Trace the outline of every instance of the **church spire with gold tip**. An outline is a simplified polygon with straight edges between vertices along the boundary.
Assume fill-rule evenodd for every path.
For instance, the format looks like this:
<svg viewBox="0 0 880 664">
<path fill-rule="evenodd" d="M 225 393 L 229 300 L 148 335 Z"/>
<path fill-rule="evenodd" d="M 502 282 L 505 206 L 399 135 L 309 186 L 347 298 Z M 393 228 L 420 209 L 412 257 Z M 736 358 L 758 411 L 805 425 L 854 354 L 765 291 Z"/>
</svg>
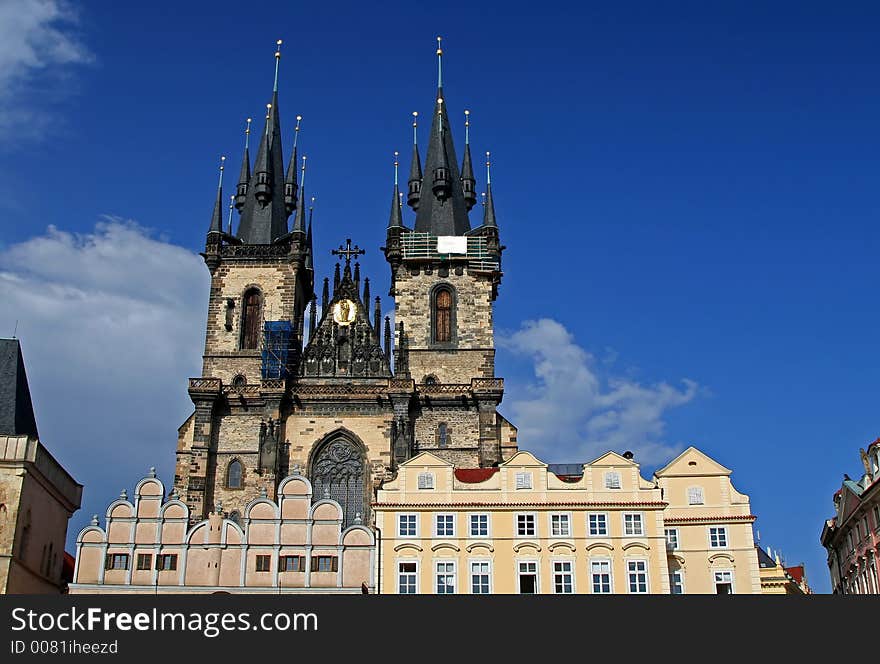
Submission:
<svg viewBox="0 0 880 664">
<path fill-rule="evenodd" d="M 394 180 L 393 193 L 390 216 L 388 228 L 399 228 L 403 226 L 398 178 L 399 154 L 396 150 L 394 153 Z"/>
<path fill-rule="evenodd" d="M 473 208 L 477 201 L 475 189 L 475 180 L 470 152 L 469 141 L 470 111 L 465 109 L 465 147 L 462 168 L 462 173 L 461 177 L 464 199 L 468 212 Z"/>
<path fill-rule="evenodd" d="M 418 211 L 421 190 L 422 178 L 422 170 L 417 141 L 418 111 L 412 112 L 413 120 L 412 124 L 413 130 L 413 147 L 412 158 L 408 183 L 408 190 L 407 203 L 414 211 Z"/>
<path fill-rule="evenodd" d="M 306 165 L 307 157 L 304 155 L 301 160 L 301 175 L 299 187 L 299 195 L 297 205 L 297 214 L 292 232 L 306 234 L 306 225 L 305 220 L 306 210 L 304 200 L 305 193 L 304 186 L 304 181 L 306 170 Z"/>
<path fill-rule="evenodd" d="M 240 211 L 244 206 L 251 177 L 251 172 L 249 152 L 249 138 L 252 119 L 250 117 L 246 119 L 245 142 L 244 152 L 242 161 L 235 199 L 235 208 Z"/>
<path fill-rule="evenodd" d="M 486 151 L 486 170 L 487 180 L 484 207 L 484 213 L 483 226 L 490 227 L 497 227 L 495 216 L 494 202 L 492 196 L 491 181 L 490 166 L 491 168 L 490 152 Z"/>
<path fill-rule="evenodd" d="M 219 179 L 217 193 L 213 212 L 208 234 L 222 234 L 222 228 L 222 185 L 225 161 L 226 157 L 221 155 L 219 170 Z"/>
<path fill-rule="evenodd" d="M 284 196 L 285 206 L 288 216 L 296 209 L 297 201 L 297 193 L 298 187 L 296 178 L 296 174 L 298 159 L 297 145 L 302 116 L 297 114 L 293 146 L 293 153 L 288 163 L 288 167 L 285 181 Z"/>
</svg>

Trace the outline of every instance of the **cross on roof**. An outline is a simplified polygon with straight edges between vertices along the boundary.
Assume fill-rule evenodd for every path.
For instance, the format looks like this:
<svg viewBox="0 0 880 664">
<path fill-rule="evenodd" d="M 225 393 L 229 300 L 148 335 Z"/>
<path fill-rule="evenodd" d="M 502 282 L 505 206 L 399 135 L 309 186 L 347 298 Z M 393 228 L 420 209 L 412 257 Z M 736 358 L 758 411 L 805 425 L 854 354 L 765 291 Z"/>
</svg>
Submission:
<svg viewBox="0 0 880 664">
<path fill-rule="evenodd" d="M 335 249 L 331 251 L 332 255 L 344 256 L 347 265 L 349 264 L 353 256 L 361 255 L 365 254 L 365 250 L 360 248 L 356 245 L 352 246 L 350 238 L 347 238 L 345 246 L 340 245 L 339 249 Z"/>
</svg>

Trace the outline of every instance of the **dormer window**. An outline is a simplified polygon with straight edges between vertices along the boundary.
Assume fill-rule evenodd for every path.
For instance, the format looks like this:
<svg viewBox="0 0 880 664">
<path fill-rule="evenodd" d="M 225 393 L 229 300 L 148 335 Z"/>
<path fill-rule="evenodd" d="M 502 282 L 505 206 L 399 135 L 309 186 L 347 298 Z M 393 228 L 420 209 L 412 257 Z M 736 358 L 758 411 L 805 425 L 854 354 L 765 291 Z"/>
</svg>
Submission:
<svg viewBox="0 0 880 664">
<path fill-rule="evenodd" d="M 688 488 L 687 492 L 689 505 L 700 505 L 704 504 L 703 490 L 702 487 L 697 486 L 693 486 Z"/>
<path fill-rule="evenodd" d="M 615 471 L 610 471 L 605 473 L 604 478 L 605 489 L 621 489 L 621 481 L 619 472 Z"/>
<path fill-rule="evenodd" d="M 435 489 L 434 476 L 432 473 L 427 472 L 423 472 L 418 475 L 418 489 Z"/>
<path fill-rule="evenodd" d="M 516 489 L 532 489 L 532 474 L 529 472 L 517 472 L 516 475 Z"/>
</svg>

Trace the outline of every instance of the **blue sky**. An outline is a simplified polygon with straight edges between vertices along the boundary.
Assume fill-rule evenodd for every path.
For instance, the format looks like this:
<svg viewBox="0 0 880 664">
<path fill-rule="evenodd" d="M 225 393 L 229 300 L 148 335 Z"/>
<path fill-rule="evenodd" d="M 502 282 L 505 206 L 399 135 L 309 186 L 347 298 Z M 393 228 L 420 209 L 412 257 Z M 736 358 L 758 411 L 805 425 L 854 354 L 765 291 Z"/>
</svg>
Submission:
<svg viewBox="0 0 880 664">
<path fill-rule="evenodd" d="M 641 3 L 478 3 L 381 3 L 187 2 L 63 4 L 53 0 L 25 0 L 0 6 L 0 221 L 0 335 L 9 336 L 17 319 L 43 440 L 85 486 L 84 506 L 71 521 L 71 535 L 153 465 L 170 480 L 177 428 L 190 411 L 185 379 L 199 371 L 208 275 L 198 256 L 213 208 L 218 156 L 229 155 L 227 194 L 240 161 L 245 117 L 260 118 L 271 91 L 274 41 L 283 38 L 279 107 L 288 151 L 296 113 L 304 116 L 300 148 L 310 157 L 306 188 L 316 198 L 316 249 L 325 253 L 349 236 L 369 250 L 362 263 L 377 293 L 385 293 L 389 274 L 380 254 L 389 207 L 394 149 L 408 166 L 411 112 L 430 113 L 436 81 L 435 35 L 444 36 L 444 89 L 460 151 L 464 108 L 471 109 L 474 154 L 492 150 L 495 202 L 505 251 L 505 274 L 496 308 L 500 373 L 508 383 L 502 411 L 521 427 L 520 443 L 550 462 L 584 461 L 601 448 L 634 449 L 646 475 L 691 443 L 734 470 L 734 484 L 750 496 L 762 539 L 794 564 L 805 560 L 810 582 L 821 592 L 829 587 L 819 532 L 843 473 L 859 474 L 858 449 L 880 435 L 876 295 L 880 86 L 880 8 L 870 3 Z M 317 269 L 333 271 L 328 253 Z"/>
</svg>

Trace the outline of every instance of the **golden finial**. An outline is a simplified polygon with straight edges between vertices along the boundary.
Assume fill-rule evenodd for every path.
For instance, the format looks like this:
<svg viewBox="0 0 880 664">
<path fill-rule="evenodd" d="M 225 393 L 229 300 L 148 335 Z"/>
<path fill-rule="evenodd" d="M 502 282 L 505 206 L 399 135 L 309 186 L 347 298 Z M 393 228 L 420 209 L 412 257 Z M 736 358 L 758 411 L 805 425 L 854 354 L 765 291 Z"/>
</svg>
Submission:
<svg viewBox="0 0 880 664">
<path fill-rule="evenodd" d="M 465 116 L 466 142 L 465 140 L 466 144 L 469 144 L 469 117 L 470 113 L 469 109 L 464 111 Z"/>
<path fill-rule="evenodd" d="M 221 156 L 220 160 L 219 173 L 219 182 L 218 187 L 222 187 L 222 183 L 224 167 L 224 163 L 226 159 L 226 157 L 225 156 Z"/>
<path fill-rule="evenodd" d="M 486 153 L 486 157 L 487 179 L 487 186 L 491 184 L 490 171 L 490 167 L 491 163 L 490 160 L 490 153 L 488 150 Z"/>
<path fill-rule="evenodd" d="M 486 192 L 482 192 L 481 195 L 482 201 L 482 205 L 485 206 L 486 202 Z"/>
<path fill-rule="evenodd" d="M 439 36 L 435 39 L 437 39 L 437 51 L 436 51 L 438 59 L 438 88 L 442 88 L 442 56 L 443 52 L 441 44 L 443 38 Z"/>
<path fill-rule="evenodd" d="M 232 217 L 234 205 L 235 195 L 233 193 L 230 197 L 229 211 L 228 218 L 228 234 L 232 236 Z"/>
<path fill-rule="evenodd" d="M 252 118 L 248 117 L 246 121 L 246 129 L 245 133 L 246 135 L 245 150 L 249 149 L 248 148 L 249 142 L 250 127 L 252 120 Z"/>
<path fill-rule="evenodd" d="M 417 110 L 412 112 L 413 120 L 413 141 L 414 145 L 417 144 L 417 122 L 418 114 Z"/>
<path fill-rule="evenodd" d="M 396 188 L 398 185 L 398 176 L 399 156 L 399 152 L 395 150 L 394 155 L 394 184 Z"/>
<path fill-rule="evenodd" d="M 315 196 L 312 196 L 310 200 L 310 210 L 311 212 L 314 208 L 315 200 L 316 200 Z"/>
<path fill-rule="evenodd" d="M 301 190 L 304 186 L 304 180 L 306 169 L 306 161 L 307 157 L 305 155 L 302 157 L 301 178 L 300 188 Z"/>
<path fill-rule="evenodd" d="M 296 117 L 295 136 L 293 144 L 294 149 L 296 149 L 298 136 L 300 130 L 300 126 L 302 119 L 302 115 L 297 115 Z"/>
<path fill-rule="evenodd" d="M 282 44 L 282 40 L 278 39 L 276 43 L 275 62 L 275 74 L 273 91 L 277 93 L 278 87 L 278 79 L 279 65 L 281 56 L 280 49 Z"/>
</svg>

